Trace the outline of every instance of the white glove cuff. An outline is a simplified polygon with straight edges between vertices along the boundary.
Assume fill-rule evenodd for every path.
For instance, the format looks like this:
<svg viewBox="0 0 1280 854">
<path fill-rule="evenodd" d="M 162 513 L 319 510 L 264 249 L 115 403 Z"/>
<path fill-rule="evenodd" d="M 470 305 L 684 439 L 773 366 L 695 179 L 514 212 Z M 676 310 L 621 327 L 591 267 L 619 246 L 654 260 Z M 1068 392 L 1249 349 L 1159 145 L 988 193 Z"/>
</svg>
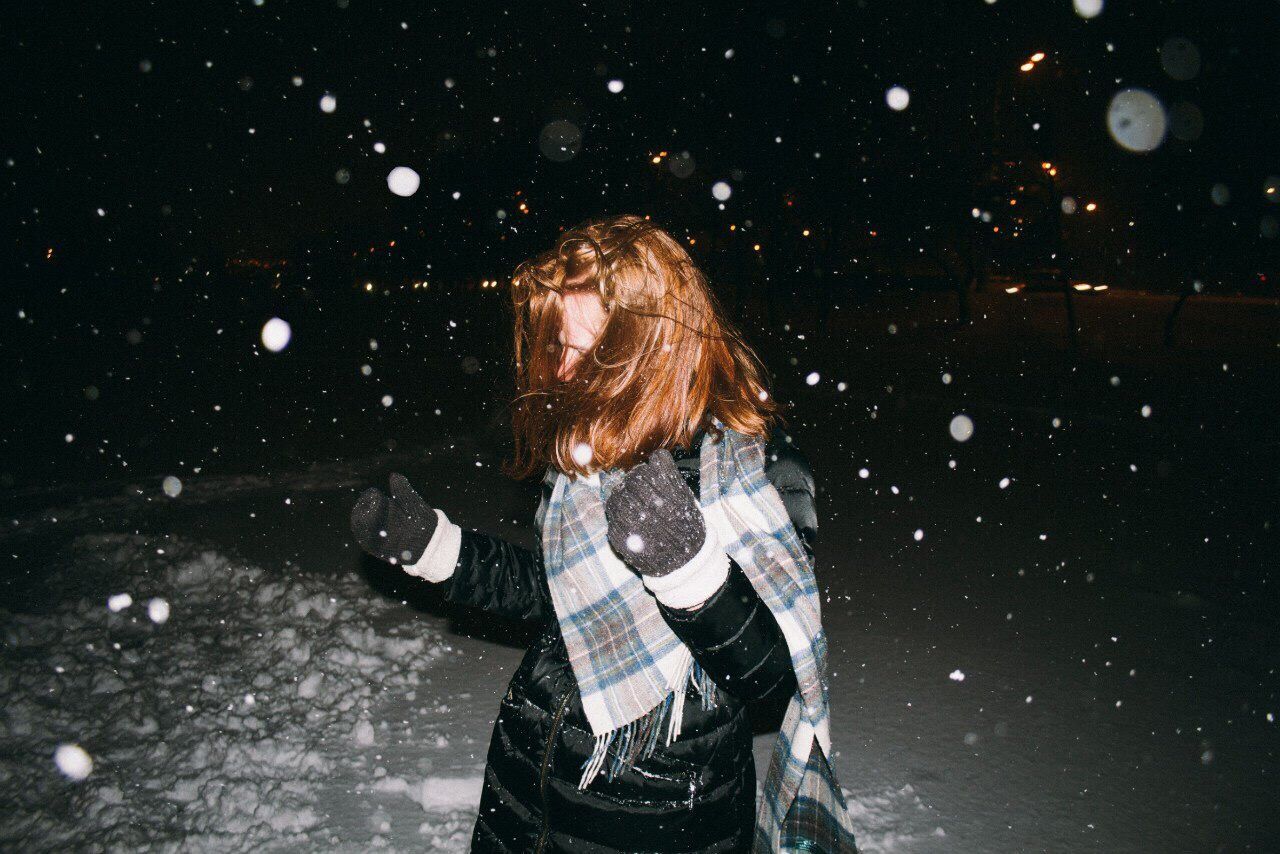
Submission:
<svg viewBox="0 0 1280 854">
<path fill-rule="evenodd" d="M 403 570 L 407 573 L 431 582 L 441 582 L 451 577 L 455 569 L 460 553 L 462 528 L 450 521 L 440 508 L 433 508 L 438 520 L 435 530 L 422 555 L 417 562 L 411 565 L 402 565 Z"/>
<path fill-rule="evenodd" d="M 671 608 L 682 609 L 691 609 L 704 603 L 726 582 L 730 569 L 729 559 L 714 528 L 704 516 L 706 538 L 698 553 L 685 565 L 663 576 L 642 576 L 643 583 L 661 603 Z"/>
</svg>

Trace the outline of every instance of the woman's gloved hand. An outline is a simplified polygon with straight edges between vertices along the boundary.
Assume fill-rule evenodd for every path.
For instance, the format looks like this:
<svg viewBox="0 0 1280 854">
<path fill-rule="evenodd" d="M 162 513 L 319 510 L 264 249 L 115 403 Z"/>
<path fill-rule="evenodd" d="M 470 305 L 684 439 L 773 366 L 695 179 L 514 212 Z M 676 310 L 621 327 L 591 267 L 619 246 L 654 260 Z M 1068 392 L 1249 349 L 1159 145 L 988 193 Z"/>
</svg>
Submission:
<svg viewBox="0 0 1280 854">
<path fill-rule="evenodd" d="M 421 558 L 435 531 L 439 517 L 413 489 L 403 475 L 393 472 L 390 476 L 390 496 L 375 488 L 369 488 L 362 493 L 352 511 L 351 522 L 352 531 L 359 545 L 370 555 L 393 564 L 412 565 Z"/>
<path fill-rule="evenodd" d="M 704 545 L 707 535 L 706 525 L 696 498 L 679 473 L 670 450 L 659 449 L 650 454 L 647 462 L 639 464 L 626 473 L 605 503 L 609 542 L 620 557 L 639 573 L 652 578 L 664 576 L 689 563 Z"/>
</svg>

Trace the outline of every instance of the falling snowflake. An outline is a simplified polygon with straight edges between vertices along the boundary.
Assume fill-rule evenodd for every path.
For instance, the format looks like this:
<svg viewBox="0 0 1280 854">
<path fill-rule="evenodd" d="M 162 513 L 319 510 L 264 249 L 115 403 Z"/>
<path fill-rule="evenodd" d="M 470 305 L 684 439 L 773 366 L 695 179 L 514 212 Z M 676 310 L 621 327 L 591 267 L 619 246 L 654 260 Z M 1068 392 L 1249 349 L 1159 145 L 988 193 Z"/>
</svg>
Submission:
<svg viewBox="0 0 1280 854">
<path fill-rule="evenodd" d="M 75 781 L 81 781 L 88 777 L 93 768 L 93 760 L 86 751 L 77 744 L 59 744 L 54 753 L 54 760 L 59 770 L 68 778 Z"/>
<path fill-rule="evenodd" d="M 949 425 L 949 432 L 953 439 L 959 442 L 964 442 L 970 439 L 974 432 L 974 425 L 972 419 L 968 416 L 964 414 L 957 414 L 951 421 Z"/>
<path fill-rule="evenodd" d="M 1075 12 L 1082 18 L 1088 19 L 1095 17 L 1100 14 L 1103 8 L 1103 0 L 1073 0 Z"/>
<path fill-rule="evenodd" d="M 566 162 L 573 159 L 581 149 L 583 142 L 583 134 L 578 126 L 568 120 L 557 119 L 544 126 L 539 136 L 539 149 L 546 158 L 554 162 Z"/>
<path fill-rule="evenodd" d="M 410 167 L 398 166 L 391 170 L 387 177 L 388 188 L 396 195 L 407 198 L 415 194 L 420 187 L 420 175 Z"/>
<path fill-rule="evenodd" d="M 273 317 L 265 323 L 261 331 L 261 339 L 264 346 L 272 352 L 280 352 L 288 345 L 291 339 L 291 327 L 289 323 L 277 317 Z"/>
<path fill-rule="evenodd" d="M 156 624 L 163 624 L 170 618 L 170 606 L 168 602 L 160 597 L 149 600 L 147 610 L 149 618 Z"/>
<path fill-rule="evenodd" d="M 1108 129 L 1115 142 L 1127 150 L 1137 153 L 1147 153 L 1159 147 L 1166 135 L 1168 121 L 1164 106 L 1155 95 L 1143 89 L 1129 88 L 1117 93 L 1112 99 L 1108 108 L 1106 119 Z"/>
</svg>

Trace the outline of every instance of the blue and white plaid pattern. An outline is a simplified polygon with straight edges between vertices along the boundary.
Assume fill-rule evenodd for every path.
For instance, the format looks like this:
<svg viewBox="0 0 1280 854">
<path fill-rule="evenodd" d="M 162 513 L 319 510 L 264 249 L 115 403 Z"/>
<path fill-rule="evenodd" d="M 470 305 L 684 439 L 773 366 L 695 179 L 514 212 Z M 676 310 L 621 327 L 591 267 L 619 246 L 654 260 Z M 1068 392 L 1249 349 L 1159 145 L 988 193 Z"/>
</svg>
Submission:
<svg viewBox="0 0 1280 854">
<path fill-rule="evenodd" d="M 776 619 L 788 643 L 797 682 L 774 749 L 757 813 L 755 852 L 789 849 L 834 852 L 854 851 L 854 835 L 844 798 L 826 757 L 830 755 L 828 691 L 825 681 L 827 649 L 813 569 L 778 493 L 764 472 L 764 440 L 727 429 L 721 442 L 707 435 L 701 448 L 701 505 L 705 516 Z M 572 480 L 556 471 L 550 499 L 538 512 L 549 589 L 597 749 L 585 770 L 580 786 L 585 788 L 600 768 L 611 737 L 665 703 L 671 710 L 667 742 L 678 735 L 686 688 L 697 680 L 689 650 L 671 630 L 637 575 L 620 560 L 608 544 L 604 502 L 624 474 L 615 469 Z"/>
</svg>

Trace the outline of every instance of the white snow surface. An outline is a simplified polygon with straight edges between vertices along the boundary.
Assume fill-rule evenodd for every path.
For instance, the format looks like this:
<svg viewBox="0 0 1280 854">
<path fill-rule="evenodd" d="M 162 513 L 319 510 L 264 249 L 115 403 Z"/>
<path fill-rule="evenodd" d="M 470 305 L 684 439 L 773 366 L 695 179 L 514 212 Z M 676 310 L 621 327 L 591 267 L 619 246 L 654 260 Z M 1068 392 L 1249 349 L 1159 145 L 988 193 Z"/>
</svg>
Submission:
<svg viewBox="0 0 1280 854">
<path fill-rule="evenodd" d="M 351 500 L 378 469 L 403 470 L 415 484 L 451 484 L 441 504 L 462 523 L 507 536 L 526 530 L 533 512 L 528 494 L 512 487 L 470 439 L 448 439 L 434 453 L 329 461 L 301 471 L 217 476 L 191 471 L 179 499 L 163 496 L 152 478 L 26 492 L 1 541 L 16 570 L 38 555 L 38 589 L 58 592 L 15 614 L 0 610 L 0 850 L 186 850 L 465 851 L 470 840 L 493 715 L 525 648 L 469 626 L 375 593 L 345 529 Z M 1022 461 L 983 447 L 995 425 L 958 447 L 940 426 L 952 412 L 938 408 L 919 427 L 929 454 L 907 454 L 863 425 L 855 452 L 843 447 L 836 429 L 807 443 L 825 482 L 818 573 L 829 645 L 834 765 L 844 786 L 862 851 L 922 852 L 1271 850 L 1275 725 L 1265 623 L 1128 569 L 1108 537 L 1111 503 L 1059 500 L 1055 479 L 1042 486 Z M 54 761 L 55 749 L 78 744 L 94 762 L 85 780 L 67 779 Z M 777 733 L 754 738 L 759 783 Z M 111 613 L 106 598 L 122 592 L 145 606 Z M 159 599 L 170 605 L 168 622 L 155 623 L 149 607 Z M 1122 496 L 1130 509 L 1146 507 L 1146 492 Z M 1138 449 L 1139 472 L 1153 471 L 1157 460 Z M 99 533 L 110 524 L 157 534 Z M 919 525 L 930 533 L 918 544 L 902 535 Z M 883 517 L 868 518 L 869 502 L 888 502 Z M 258 566 L 235 556 L 240 548 L 257 549 Z M 901 483 L 907 502 L 876 484 Z M 992 489 L 1006 474 L 1019 490 Z"/>
<path fill-rule="evenodd" d="M 487 740 L 499 697 L 524 650 L 447 633 L 448 622 L 381 596 L 357 572 L 311 573 L 292 565 L 271 573 L 231 555 L 171 536 L 159 540 L 125 533 L 78 535 L 50 564 L 50 582 L 61 574 L 126 592 L 149 608 L 112 613 L 97 592 L 64 601 L 43 614 L 1 613 L 0 682 L 6 700 L 0 719 L 0 846 L 1 850 L 397 850 L 467 851 L 479 801 Z M 845 789 L 865 852 L 906 850 L 924 835 L 905 826 L 927 820 L 928 811 L 910 784 Z M 75 743 L 93 760 L 86 779 L 69 779 L 53 760 L 56 748 Z M 208 500 L 255 494 L 254 478 L 209 479 L 198 492 Z M 776 734 L 755 737 L 759 789 Z M 341 471 L 325 471 L 318 479 L 342 483 Z M 168 605 L 167 621 L 156 622 L 156 603 Z M 305 475 L 292 481 L 303 488 L 313 485 Z M 122 496 L 97 504 L 124 506 Z"/>
<path fill-rule="evenodd" d="M 83 572 L 90 566 L 138 595 L 171 602 L 172 618 L 160 625 L 135 610 L 112 614 L 97 597 L 68 601 L 38 616 L 1 613 L 0 681 L 6 701 L 0 719 L 0 846 L 6 850 L 166 850 L 341 849 L 347 817 L 331 809 L 370 782 L 374 791 L 404 793 L 437 818 L 427 824 L 436 850 L 465 850 L 479 792 L 479 775 L 464 780 L 402 779 L 392 784 L 376 764 L 379 746 L 387 746 L 387 708 L 418 689 L 442 652 L 441 635 L 428 624 L 383 619 L 401 606 L 376 595 L 357 574 L 323 577 L 298 573 L 272 574 L 219 553 L 167 538 L 162 556 L 143 536 L 89 535 L 74 540 L 59 571 Z M 83 781 L 67 780 L 53 760 L 56 748 L 75 742 L 93 758 L 92 771 Z M 375 840 L 348 840 L 352 850 L 378 845 Z M 407 728 L 428 736 L 427 717 Z M 395 721 L 395 735 L 406 736 L 406 725 Z"/>
</svg>

